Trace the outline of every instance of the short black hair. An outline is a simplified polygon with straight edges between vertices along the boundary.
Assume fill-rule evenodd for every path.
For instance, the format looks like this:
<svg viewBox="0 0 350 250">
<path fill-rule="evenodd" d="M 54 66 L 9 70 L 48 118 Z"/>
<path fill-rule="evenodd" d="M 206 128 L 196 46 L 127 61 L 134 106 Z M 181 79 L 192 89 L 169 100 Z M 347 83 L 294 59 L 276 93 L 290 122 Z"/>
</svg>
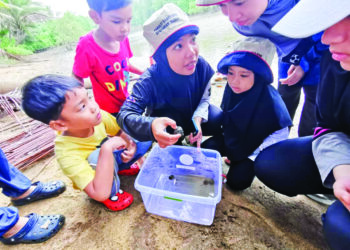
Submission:
<svg viewBox="0 0 350 250">
<path fill-rule="evenodd" d="M 51 74 L 47 74 L 33 78 L 26 83 L 22 89 L 22 107 L 24 111 L 29 117 L 47 124 L 52 120 L 57 120 L 60 116 L 64 105 L 66 101 L 66 95 L 68 91 L 73 91 L 73 89 L 83 87 L 81 83 L 76 79 L 72 77 Z"/>
<path fill-rule="evenodd" d="M 87 2 L 90 8 L 94 10 L 100 14 L 101 13 L 104 11 L 108 11 L 122 8 L 132 3 L 132 0 L 87 0 Z"/>
</svg>

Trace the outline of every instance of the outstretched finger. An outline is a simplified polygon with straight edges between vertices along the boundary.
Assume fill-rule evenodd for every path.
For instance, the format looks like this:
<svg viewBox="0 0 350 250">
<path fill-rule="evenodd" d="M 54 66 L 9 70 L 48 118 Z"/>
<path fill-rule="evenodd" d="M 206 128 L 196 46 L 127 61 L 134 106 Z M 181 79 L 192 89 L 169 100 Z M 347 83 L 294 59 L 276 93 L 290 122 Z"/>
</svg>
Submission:
<svg viewBox="0 0 350 250">
<path fill-rule="evenodd" d="M 281 84 L 284 85 L 288 85 L 290 80 L 290 76 L 289 76 L 286 78 L 280 79 Z"/>
<path fill-rule="evenodd" d="M 201 147 L 201 141 L 199 140 L 197 140 L 197 149 L 200 149 Z"/>
<path fill-rule="evenodd" d="M 179 139 L 181 136 L 181 134 L 175 134 L 171 135 L 173 134 L 168 134 L 167 139 L 171 144 L 175 144 Z"/>
<path fill-rule="evenodd" d="M 190 145 L 191 143 L 192 145 L 195 141 L 195 140 L 192 133 L 190 133 L 189 138 Z"/>
</svg>

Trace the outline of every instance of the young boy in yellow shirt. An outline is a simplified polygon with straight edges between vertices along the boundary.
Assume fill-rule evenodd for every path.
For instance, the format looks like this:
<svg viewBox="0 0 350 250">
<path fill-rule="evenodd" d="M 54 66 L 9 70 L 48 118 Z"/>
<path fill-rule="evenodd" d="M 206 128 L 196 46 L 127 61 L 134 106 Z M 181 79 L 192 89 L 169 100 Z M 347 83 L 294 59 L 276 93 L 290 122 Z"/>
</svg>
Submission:
<svg viewBox="0 0 350 250">
<path fill-rule="evenodd" d="M 133 196 L 121 190 L 118 174 L 118 169 L 123 165 L 129 166 L 145 153 L 151 145 L 151 141 L 144 143 L 140 142 L 136 145 L 132 139 L 119 128 L 114 117 L 100 108 L 93 98 L 89 96 L 87 90 L 81 86 L 80 82 L 72 77 L 53 75 L 43 75 L 30 80 L 22 89 L 22 106 L 27 115 L 48 125 L 58 132 L 55 142 L 55 151 L 58 162 L 65 175 L 71 179 L 75 187 L 85 191 L 88 196 L 97 201 L 101 202 L 109 209 L 115 211 L 123 210 L 133 202 Z M 118 153 L 113 153 L 118 150 Z"/>
</svg>

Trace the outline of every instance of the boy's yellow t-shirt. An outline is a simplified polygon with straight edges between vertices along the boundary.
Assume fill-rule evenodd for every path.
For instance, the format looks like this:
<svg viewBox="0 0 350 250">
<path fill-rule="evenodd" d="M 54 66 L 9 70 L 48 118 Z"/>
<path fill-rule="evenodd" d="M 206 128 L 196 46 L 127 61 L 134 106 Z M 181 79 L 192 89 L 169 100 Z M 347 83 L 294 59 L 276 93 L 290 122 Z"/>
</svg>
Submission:
<svg viewBox="0 0 350 250">
<path fill-rule="evenodd" d="M 55 141 L 55 152 L 58 163 L 66 176 L 70 178 L 74 186 L 82 190 L 95 178 L 95 171 L 89 164 L 87 160 L 88 157 L 96 148 L 100 144 L 102 140 L 108 136 L 113 136 L 117 134 L 120 129 L 114 117 L 101 109 L 102 121 L 99 125 L 94 127 L 94 134 L 89 137 L 83 138 L 68 136 L 64 136 L 57 134 Z"/>
</svg>

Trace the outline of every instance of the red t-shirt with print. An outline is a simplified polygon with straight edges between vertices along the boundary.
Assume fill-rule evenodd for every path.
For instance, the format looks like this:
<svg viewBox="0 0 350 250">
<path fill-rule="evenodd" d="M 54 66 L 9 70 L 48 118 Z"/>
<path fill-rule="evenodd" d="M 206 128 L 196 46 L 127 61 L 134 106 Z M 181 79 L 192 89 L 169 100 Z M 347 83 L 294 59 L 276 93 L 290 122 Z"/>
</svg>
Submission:
<svg viewBox="0 0 350 250">
<path fill-rule="evenodd" d="M 125 100 L 129 94 L 127 89 L 129 82 L 129 59 L 132 55 L 128 38 L 124 39 L 120 44 L 120 49 L 118 53 L 112 53 L 105 50 L 96 43 L 91 32 L 86 35 L 81 37 L 77 46 L 73 69 L 73 73 L 79 77 L 84 78 L 90 77 L 92 85 L 95 100 L 99 104 L 100 108 L 110 113 L 118 113 Z"/>
</svg>

